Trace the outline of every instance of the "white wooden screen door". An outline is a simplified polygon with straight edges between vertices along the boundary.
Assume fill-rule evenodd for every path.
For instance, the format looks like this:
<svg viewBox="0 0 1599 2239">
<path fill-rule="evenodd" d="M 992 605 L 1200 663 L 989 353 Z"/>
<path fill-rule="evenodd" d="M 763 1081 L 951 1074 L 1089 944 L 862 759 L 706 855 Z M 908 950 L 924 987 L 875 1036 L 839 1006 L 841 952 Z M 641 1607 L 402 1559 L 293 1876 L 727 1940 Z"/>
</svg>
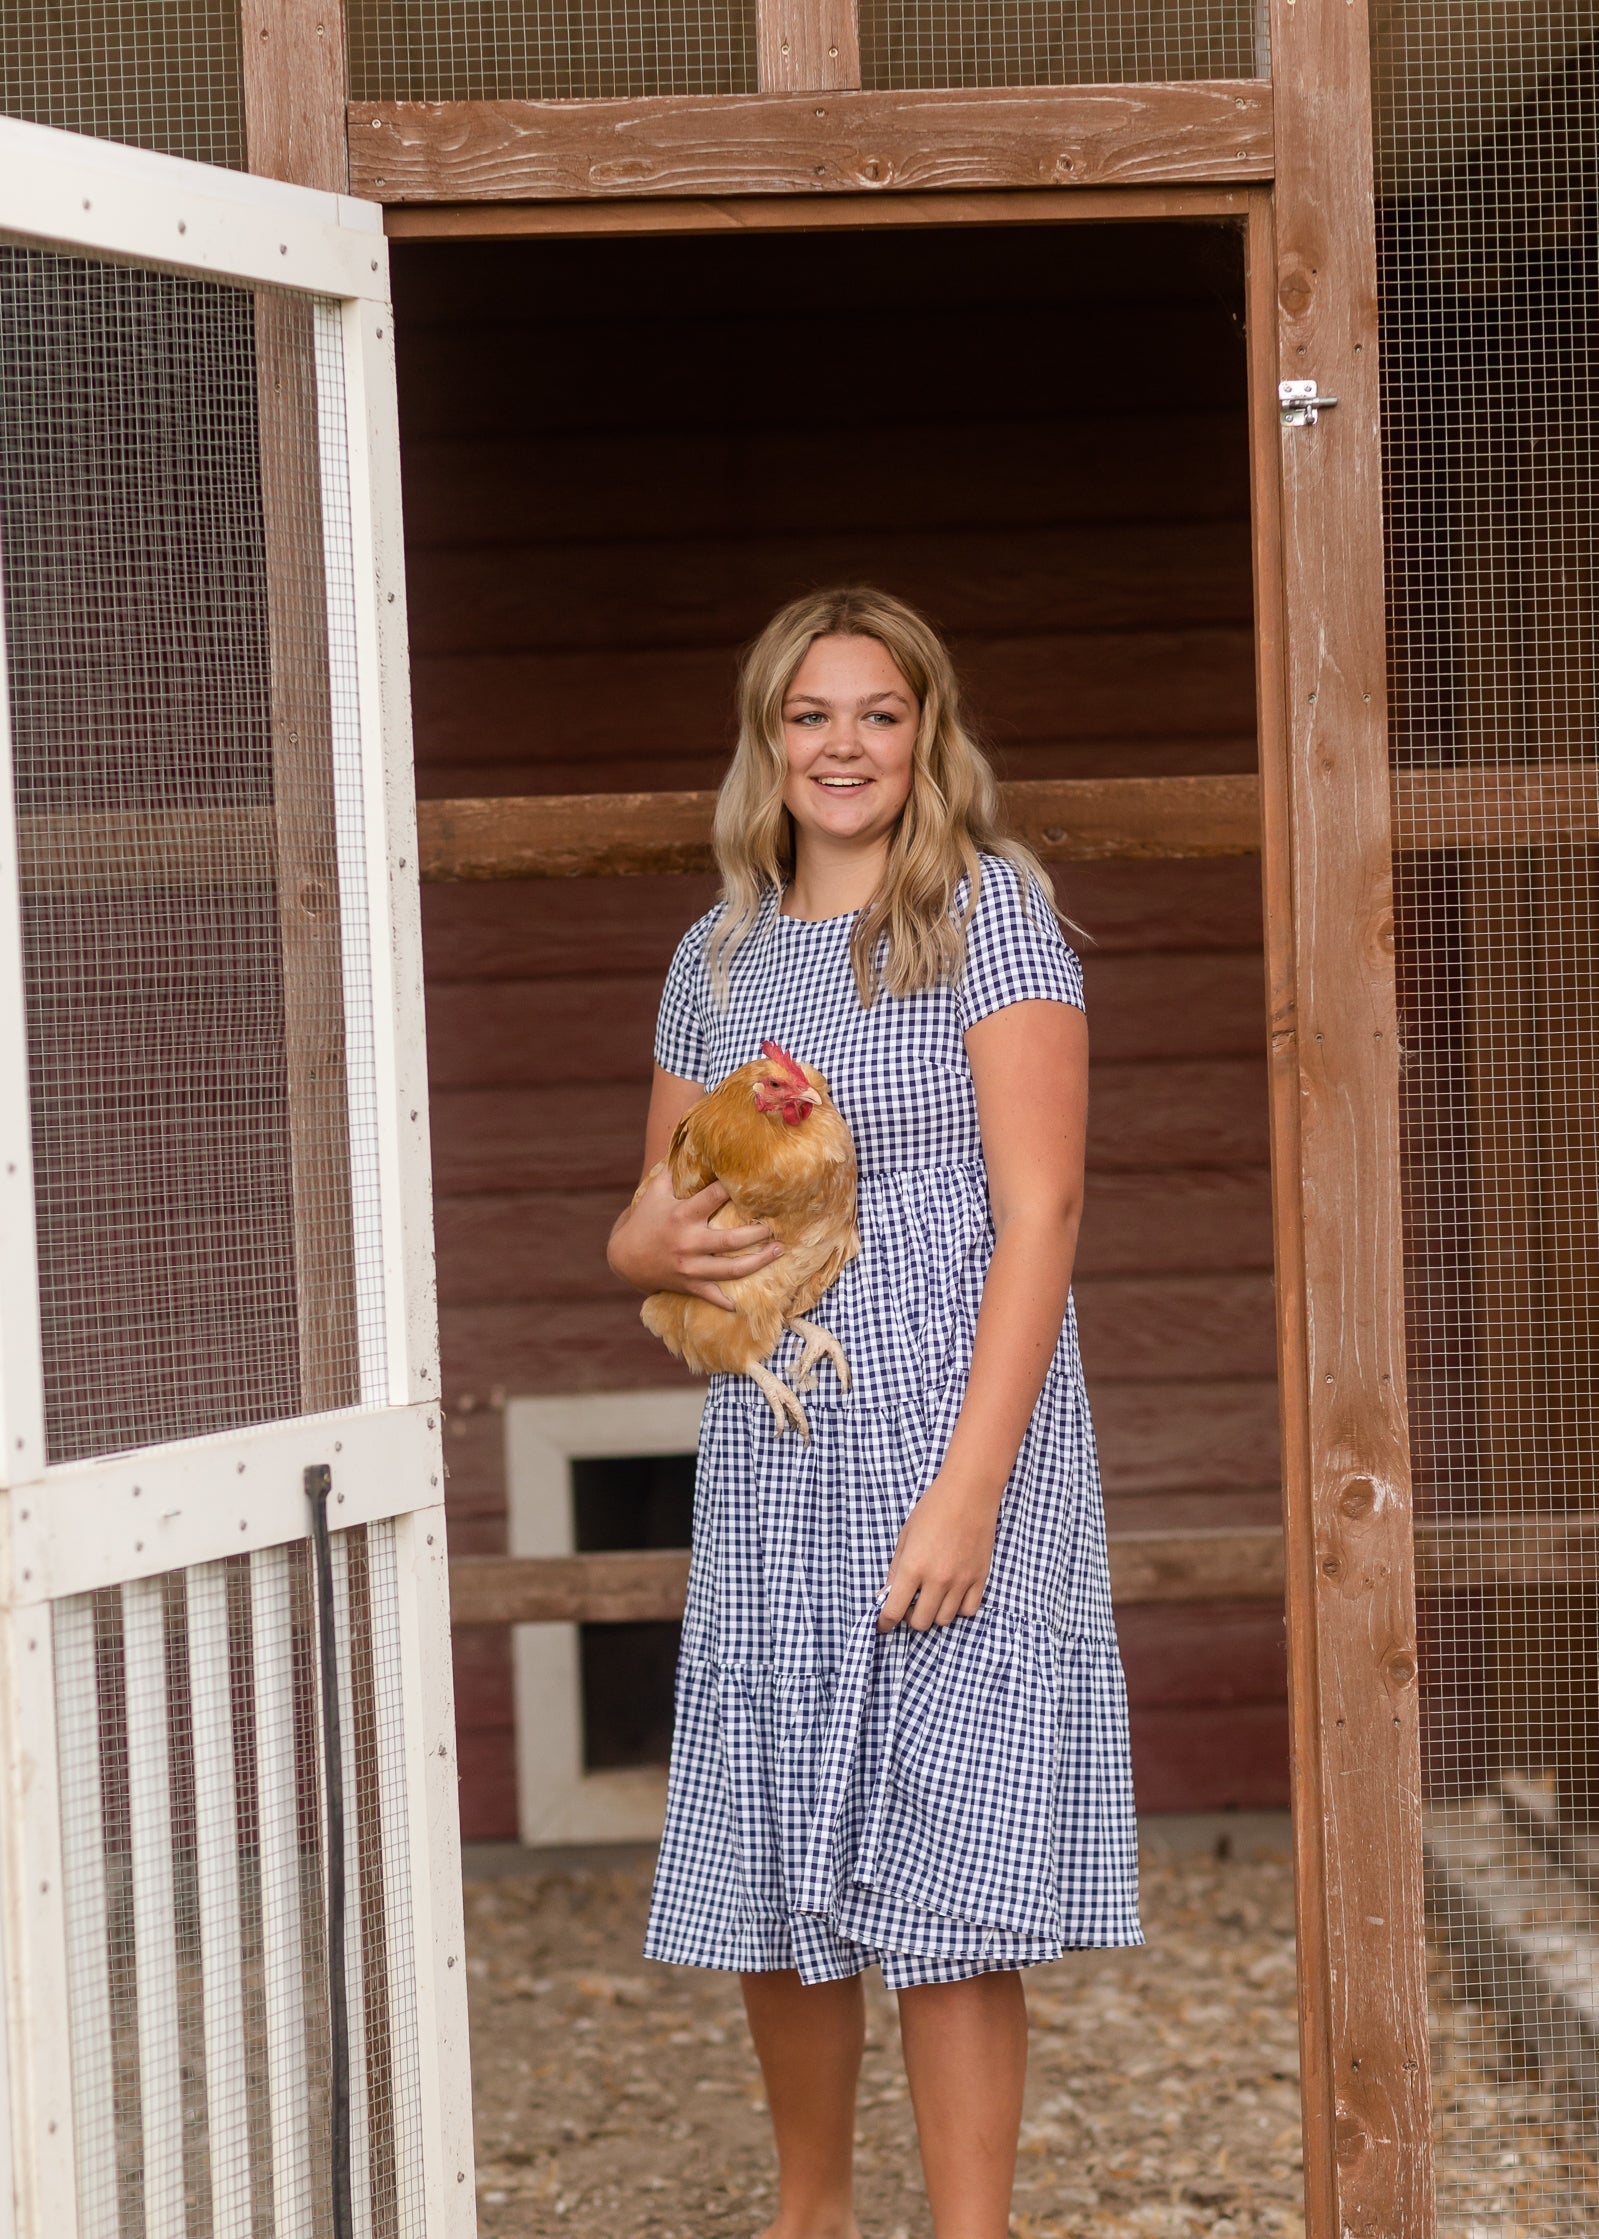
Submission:
<svg viewBox="0 0 1599 2239">
<path fill-rule="evenodd" d="M 473 2213 L 416 878 L 387 256 L 376 207 L 6 121 L 0 124 L 0 765 L 0 1959 L 0 2231 L 29 2239 L 406 2239 L 469 2232 Z"/>
</svg>

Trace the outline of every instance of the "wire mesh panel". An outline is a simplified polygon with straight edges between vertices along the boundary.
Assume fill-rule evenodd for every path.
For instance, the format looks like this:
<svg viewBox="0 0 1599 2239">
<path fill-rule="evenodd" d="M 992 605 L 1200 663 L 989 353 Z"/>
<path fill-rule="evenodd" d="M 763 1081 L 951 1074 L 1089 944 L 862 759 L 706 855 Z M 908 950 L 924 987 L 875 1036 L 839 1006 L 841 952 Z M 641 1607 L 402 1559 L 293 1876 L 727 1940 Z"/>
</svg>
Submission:
<svg viewBox="0 0 1599 2239">
<path fill-rule="evenodd" d="M 239 0 L 44 0 L 6 0 L 0 7 L 0 114 L 220 165 L 245 167 Z"/>
<path fill-rule="evenodd" d="M 351 0 L 346 10 L 350 98 L 369 101 L 599 98 L 752 92 L 756 89 L 754 0 Z"/>
<path fill-rule="evenodd" d="M 352 1994 L 347 2051 L 334 2039 L 329 1998 L 326 1762 L 311 1550 L 303 1542 L 70 1599 L 55 1606 L 56 1671 L 80 2221 L 84 2239 L 276 2239 L 332 2232 L 336 2183 L 333 2083 L 346 2060 L 351 2107 L 349 2186 L 361 2239 L 404 2239 L 423 2230 L 420 2113 L 393 1525 L 334 1535 L 337 1713 L 346 1808 L 344 1945 Z"/>
<path fill-rule="evenodd" d="M 1412 1431 L 1422 1538 L 1422 1662 L 1441 2229 L 1466 2239 L 1587 2232 L 1599 2207 L 1599 1506 L 1593 1475 L 1599 1420 L 1599 686 L 1593 637 L 1599 551 L 1593 387 L 1599 368 L 1599 294 L 1591 183 L 1599 155 L 1594 8 L 1554 2 L 1539 9 L 1440 3 L 1379 18 L 1377 70 L 1387 494 Z"/>
<path fill-rule="evenodd" d="M 1260 0 L 860 0 L 861 83 L 868 88 L 935 88 L 1124 83 L 1245 78 L 1269 74 L 1265 9 Z"/>
<path fill-rule="evenodd" d="M 306 300 L 20 247 L 0 247 L 0 520 L 14 781 L 22 847 L 25 961 L 48 1448 L 54 1462 L 380 1398 L 382 1283 L 375 1210 L 375 1096 L 367 972 L 348 499 L 344 487 L 338 314 Z"/>
</svg>

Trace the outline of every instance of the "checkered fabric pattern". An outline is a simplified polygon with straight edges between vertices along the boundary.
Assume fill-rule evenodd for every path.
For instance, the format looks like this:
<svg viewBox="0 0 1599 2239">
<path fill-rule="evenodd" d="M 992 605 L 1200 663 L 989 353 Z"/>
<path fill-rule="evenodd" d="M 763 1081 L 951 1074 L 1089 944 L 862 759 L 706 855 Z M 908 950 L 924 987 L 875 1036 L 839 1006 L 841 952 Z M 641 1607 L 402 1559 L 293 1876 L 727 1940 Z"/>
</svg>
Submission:
<svg viewBox="0 0 1599 2239">
<path fill-rule="evenodd" d="M 858 1147 L 862 1251 L 811 1315 L 841 1338 L 855 1381 L 845 1394 L 824 1362 L 806 1403 L 813 1440 L 777 1436 L 767 1402 L 747 1378 L 713 1377 L 703 1421 L 667 1815 L 645 1952 L 657 1960 L 751 1971 L 796 1967 L 807 1982 L 850 1976 L 874 1961 L 894 1988 L 1052 1960 L 1070 1948 L 1138 1943 L 1136 1856 L 1124 1686 L 1113 1627 L 1097 1462 L 1071 1308 L 1003 1501 L 990 1580 L 979 1615 L 927 1632 L 876 1633 L 877 1602 L 904 1517 L 936 1473 L 962 1400 L 993 1231 L 964 1029 L 1003 1006 L 1036 998 L 1082 1006 L 1081 970 L 1046 903 L 1004 861 L 986 856 L 959 983 L 862 1008 L 850 972 L 851 916 L 810 923 L 781 916 L 774 895 L 735 961 L 726 1009 L 716 1008 L 703 955 L 713 910 L 679 944 L 662 1000 L 655 1054 L 666 1071 L 712 1087 L 773 1039 L 824 1074 Z M 787 1337 L 772 1362 L 782 1373 L 798 1346 Z"/>
</svg>

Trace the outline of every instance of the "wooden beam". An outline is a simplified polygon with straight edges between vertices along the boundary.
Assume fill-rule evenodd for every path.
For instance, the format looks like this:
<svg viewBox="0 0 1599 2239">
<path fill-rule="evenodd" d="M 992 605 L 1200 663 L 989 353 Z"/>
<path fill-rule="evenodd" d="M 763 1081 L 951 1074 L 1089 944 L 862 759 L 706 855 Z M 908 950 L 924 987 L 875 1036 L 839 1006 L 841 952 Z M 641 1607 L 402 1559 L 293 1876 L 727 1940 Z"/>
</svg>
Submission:
<svg viewBox="0 0 1599 2239">
<path fill-rule="evenodd" d="M 450 1563 L 451 1620 L 453 1626 L 567 1622 L 624 1623 L 676 1621 L 682 1617 L 689 1569 L 688 1549 L 543 1557 L 454 1557 Z"/>
<path fill-rule="evenodd" d="M 241 54 L 247 152 L 250 171 L 290 182 L 340 192 L 348 191 L 348 155 L 345 26 L 341 0 L 240 0 Z"/>
<path fill-rule="evenodd" d="M 1243 856 L 1260 852 L 1258 780 L 1250 773 L 1179 777 L 1020 781 L 1002 787 L 1007 828 L 1048 862 Z"/>
<path fill-rule="evenodd" d="M 165 809 L 24 815 L 17 820 L 20 882 L 24 895 L 91 893 L 109 895 L 237 885 L 273 880 L 276 874 L 276 835 L 270 806 L 227 809 Z"/>
<path fill-rule="evenodd" d="M 859 32 L 856 0 L 755 0 L 757 82 L 765 94 L 858 89 L 860 84 Z"/>
<path fill-rule="evenodd" d="M 448 881 L 704 872 L 714 866 L 709 842 L 714 793 L 696 792 L 514 797 L 419 803 L 420 861 L 423 880 Z M 1245 855 L 1258 851 L 1257 787 L 1252 775 L 1148 779 L 1025 781 L 1003 789 L 1010 828 L 1048 861 L 1085 861 Z"/>
<path fill-rule="evenodd" d="M 274 853 L 280 930 L 302 1404 L 309 1413 L 349 1405 L 359 1397 L 339 896 L 313 303 L 307 298 L 258 290 L 254 302 L 257 403 L 271 695 Z M 343 0 L 240 0 L 241 62 L 247 160 L 251 171 L 308 187 L 345 192 L 348 183 Z"/>
<path fill-rule="evenodd" d="M 1418 1524 L 1416 1532 L 1417 1584 L 1426 1591 L 1441 1592 L 1507 1587 L 1591 1586 L 1599 1572 L 1599 1511 L 1559 1510 L 1481 1517 L 1451 1524 Z"/>
<path fill-rule="evenodd" d="M 611 1623 L 677 1620 L 682 1617 L 690 1558 L 687 1549 L 540 1557 L 457 1557 L 451 1563 L 452 1621 L 455 1625 L 564 1622 Z M 1247 1526 L 1175 1534 L 1141 1531 L 1110 1535 L 1112 1590 L 1117 1603 L 1205 1602 L 1220 1599 L 1281 1601 L 1283 1586 L 1281 1533 Z"/>
<path fill-rule="evenodd" d="M 1273 99 L 1268 84 L 1244 80 L 1138 86 L 962 91 L 844 92 L 823 96 L 771 94 L 596 102 L 352 103 L 349 109 L 350 191 L 388 203 L 789 194 L 1094 186 L 1125 183 L 1240 182 L 1271 176 Z"/>
<path fill-rule="evenodd" d="M 711 868 L 710 821 L 714 795 L 705 791 L 419 801 L 419 875 L 426 882 L 616 875 L 654 875 L 702 872 Z"/>
<path fill-rule="evenodd" d="M 339 874 L 333 765 L 333 732 L 317 419 L 314 307 L 310 299 L 262 290 L 254 304 L 269 656 L 276 898 L 281 947 L 283 1026 L 291 1163 L 302 1405 L 309 1414 L 353 1404 L 359 1397 Z"/>
<path fill-rule="evenodd" d="M 457 1626 L 538 1623 L 623 1623 L 676 1621 L 682 1617 L 688 1576 L 688 1549 L 541 1557 L 456 1557 L 450 1565 L 452 1622 Z M 1286 1576 L 1283 1532 L 1275 1527 L 1241 1526 L 1179 1532 L 1111 1530 L 1108 1541 L 1113 1599 L 1118 1607 L 1232 1601 L 1283 1602 Z M 1428 1592 L 1555 1586 L 1591 1582 L 1599 1552 L 1599 1512 L 1583 1510 L 1417 1528 L 1417 1582 Z"/>
<path fill-rule="evenodd" d="M 1325 1852 L 1319 1818 L 1321 1724 L 1313 1611 L 1318 1583 L 1311 1487 L 1298 1127 L 1297 977 L 1287 739 L 1283 529 L 1278 410 L 1277 260 L 1272 203 L 1264 194 L 1252 207 L 1245 243 L 1245 322 L 1248 365 L 1259 766 L 1261 773 L 1262 891 L 1267 988 L 1268 1092 L 1284 1535 L 1294 1888 L 1300 1946 L 1295 1989 L 1301 2054 L 1301 2119 L 1308 2225 L 1322 2238 L 1336 2209 L 1331 2170 L 1336 2150 L 1326 1938 Z"/>
<path fill-rule="evenodd" d="M 423 202 L 390 205 L 385 212 L 385 231 L 394 239 L 498 239 L 650 233 L 669 236 L 776 231 L 1081 223 L 1226 222 L 1243 218 L 1250 189 L 1211 185 L 1124 186 L 1078 187 L 1065 196 L 1056 189 L 1002 189 L 969 193 L 879 192 L 710 198 L 660 196 L 634 200 Z"/>
<path fill-rule="evenodd" d="M 1278 1528 L 1222 1527 L 1176 1534 L 1153 1531 L 1109 1531 L 1108 1543 L 1113 1601 L 1119 1606 L 1160 1603 L 1200 1603 L 1215 1600 L 1258 1600 L 1281 1604 L 1284 1592 L 1283 1539 Z"/>
<path fill-rule="evenodd" d="M 1432 2147 L 1421 1846 L 1420 1702 L 1401 1244 L 1398 1042 L 1394 983 L 1377 304 L 1366 0 L 1268 0 L 1276 121 L 1274 367 L 1257 366 L 1252 402 L 1259 439 L 1277 444 L 1281 662 L 1271 683 L 1283 720 L 1262 742 L 1273 1047 L 1271 1102 L 1278 1246 L 1279 1358 L 1288 1449 L 1285 1469 L 1308 2239 L 1427 2239 L 1433 2228 Z M 1277 427 L 1269 380 L 1307 377 L 1341 402 L 1312 426 Z"/>
<path fill-rule="evenodd" d="M 1401 853 L 1458 849 L 1468 851 L 1532 847 L 1546 844 L 1599 842 L 1599 766 L 1591 762 L 1548 763 L 1514 766 L 1471 765 L 1401 772 L 1393 780 L 1394 847 Z"/>
<path fill-rule="evenodd" d="M 709 867 L 710 792 L 515 796 L 421 803 L 423 877 L 439 881 L 701 871 Z M 147 891 L 232 884 L 273 875 L 276 838 L 270 809 L 246 808 L 25 816 L 18 818 L 21 887 L 25 894 Z M 1242 773 L 1198 778 L 1019 781 L 1004 788 L 1013 831 L 1047 859 L 1075 861 L 1244 855 L 1259 851 L 1257 780 Z M 1599 841 L 1599 770 L 1590 764 L 1550 764 L 1518 770 L 1475 767 L 1399 774 L 1393 784 L 1394 841 L 1397 852 L 1492 851 Z"/>
</svg>

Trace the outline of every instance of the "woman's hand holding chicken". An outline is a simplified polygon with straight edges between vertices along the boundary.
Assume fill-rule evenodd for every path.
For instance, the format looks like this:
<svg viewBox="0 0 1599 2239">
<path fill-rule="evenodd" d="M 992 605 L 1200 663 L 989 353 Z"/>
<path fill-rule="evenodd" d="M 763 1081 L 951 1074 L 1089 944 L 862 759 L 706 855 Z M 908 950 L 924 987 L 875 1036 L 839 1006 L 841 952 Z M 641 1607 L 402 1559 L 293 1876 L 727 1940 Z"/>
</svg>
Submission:
<svg viewBox="0 0 1599 2239">
<path fill-rule="evenodd" d="M 720 1286 L 757 1272 L 781 1256 L 784 1247 L 764 1221 L 730 1226 L 714 1226 L 712 1217 L 730 1201 L 727 1189 L 716 1178 L 681 1200 L 674 1193 L 664 1158 L 652 1165 L 629 1210 L 613 1231 L 607 1258 L 612 1271 L 634 1288 L 647 1293 L 675 1289 L 733 1313 L 736 1304 Z"/>
</svg>

